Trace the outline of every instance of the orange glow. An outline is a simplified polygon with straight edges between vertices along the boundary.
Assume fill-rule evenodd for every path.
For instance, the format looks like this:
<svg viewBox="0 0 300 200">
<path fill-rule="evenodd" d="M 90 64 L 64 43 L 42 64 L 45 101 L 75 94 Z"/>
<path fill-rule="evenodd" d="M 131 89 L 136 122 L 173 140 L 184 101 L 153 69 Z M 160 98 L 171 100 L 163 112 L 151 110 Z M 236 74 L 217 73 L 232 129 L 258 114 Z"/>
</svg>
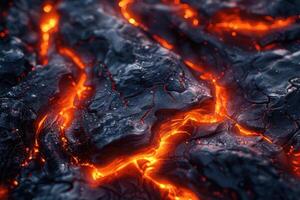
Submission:
<svg viewBox="0 0 300 200">
<path fill-rule="evenodd" d="M 46 13 L 52 12 L 51 11 L 53 7 L 51 4 L 47 4 L 43 7 L 43 11 Z"/>
<path fill-rule="evenodd" d="M 5 37 L 8 35 L 8 30 L 6 29 L 1 32 L 0 33 L 0 38 L 4 38 Z"/>
<path fill-rule="evenodd" d="M 38 139 L 43 126 L 44 126 L 44 124 L 48 116 L 47 114 L 43 116 L 37 123 L 36 131 L 35 133 L 34 144 L 33 148 L 29 153 L 29 155 L 27 159 L 25 159 L 25 161 L 20 165 L 24 167 L 27 166 L 28 166 L 29 162 L 37 157 L 37 156 L 39 152 L 39 146 Z"/>
<path fill-rule="evenodd" d="M 40 132 L 44 123 L 47 118 L 47 115 L 45 115 L 38 123 L 37 129 L 36 132 Z"/>
<path fill-rule="evenodd" d="M 168 192 L 168 199 L 177 200 L 175 199 L 194 200 L 199 199 L 193 193 L 186 189 L 175 185 L 167 181 L 161 179 L 155 176 L 155 172 L 159 169 L 161 163 L 164 159 L 171 151 L 174 147 L 177 141 L 185 136 L 188 136 L 188 133 L 184 130 L 189 124 L 191 120 L 188 113 L 184 113 L 179 115 L 173 119 L 162 124 L 159 129 L 159 139 L 157 145 L 149 148 L 144 152 L 139 153 L 130 157 L 126 157 L 120 158 L 115 160 L 109 164 L 103 167 L 96 167 L 91 164 L 82 164 L 82 166 L 87 166 L 91 168 L 91 176 L 93 180 L 98 182 L 103 180 L 108 177 L 118 175 L 129 166 L 136 166 L 141 173 L 144 179 L 146 179 L 150 181 L 159 188 Z M 143 163 L 142 167 L 139 163 Z M 207 121 L 204 118 L 203 121 Z"/>
<path fill-rule="evenodd" d="M 235 124 L 235 126 L 239 131 L 241 135 L 246 136 L 260 136 L 266 141 L 270 143 L 272 143 L 272 140 L 266 136 L 263 135 L 263 134 L 248 130 L 244 128 L 240 125 L 239 124 Z"/>
<path fill-rule="evenodd" d="M 75 107 L 76 109 L 75 102 L 76 98 L 80 99 L 78 100 L 82 99 L 84 92 L 86 92 L 89 88 L 84 85 L 87 79 L 87 78 L 86 74 L 82 74 L 77 84 L 70 90 L 68 95 L 63 99 L 59 102 L 61 108 L 59 112 L 58 111 L 61 121 L 62 119 L 60 127 L 62 131 L 69 126 L 73 118 L 74 112 Z"/>
<path fill-rule="evenodd" d="M 7 199 L 7 196 L 8 192 L 7 188 L 0 186 L 0 199 Z"/>
<path fill-rule="evenodd" d="M 133 1 L 135 0 L 121 0 L 118 5 L 119 5 L 119 6 L 121 10 L 121 12 L 124 18 L 131 24 L 135 26 L 140 26 L 140 25 L 130 12 L 128 7 L 135 2 Z"/>
<path fill-rule="evenodd" d="M 173 49 L 173 45 L 169 43 L 169 42 L 162 38 L 156 35 L 153 35 L 153 38 L 162 46 L 167 49 Z"/>
<path fill-rule="evenodd" d="M 214 100 L 212 104 L 212 109 L 208 111 L 200 108 L 195 109 L 178 114 L 171 119 L 161 124 L 157 132 L 156 144 L 136 154 L 128 157 L 121 157 L 104 166 L 96 166 L 90 163 L 82 163 L 75 157 L 73 157 L 74 161 L 81 166 L 90 168 L 89 174 L 92 180 L 99 183 L 110 177 L 116 177 L 129 167 L 135 167 L 141 174 L 143 178 L 149 181 L 163 191 L 167 191 L 168 199 L 175 200 L 194 200 L 199 199 L 193 192 L 179 185 L 174 184 L 156 175 L 164 161 L 172 151 L 176 148 L 176 144 L 188 137 L 187 127 L 196 125 L 220 123 L 226 120 L 231 120 L 242 136 L 260 136 L 268 142 L 273 141 L 259 133 L 248 130 L 240 125 L 227 114 L 228 97 L 226 89 L 219 84 L 213 74 L 206 73 L 203 67 L 198 66 L 190 61 L 185 61 L 186 65 L 192 69 L 201 73 L 200 78 L 209 82 L 214 87 Z M 32 156 L 39 152 L 38 136 L 50 114 L 57 119 L 60 127 L 61 134 L 60 138 L 64 148 L 68 141 L 64 135 L 65 130 L 69 127 L 73 120 L 76 107 L 77 109 L 76 100 L 82 100 L 86 95 L 86 93 L 90 88 L 85 85 L 87 79 L 87 75 L 85 71 L 86 65 L 78 55 L 71 49 L 63 47 L 58 47 L 58 52 L 63 56 L 71 60 L 76 66 L 80 72 L 78 80 L 58 102 L 56 107 L 39 120 L 37 124 L 35 142 Z M 47 57 L 50 44 L 51 35 L 56 32 L 59 18 L 52 5 L 44 5 L 43 11 L 44 11 L 40 28 L 42 32 L 41 47 L 40 55 L 44 65 L 49 61 Z M 129 23 L 142 29 L 147 30 L 130 12 L 128 8 L 135 0 L 120 0 L 119 6 L 124 17 Z M 172 0 L 173 4 L 182 8 L 182 17 L 196 26 L 199 24 L 197 13 L 186 4 L 182 4 L 180 0 Z M 153 35 L 154 39 L 167 49 L 173 49 L 173 45 L 159 36 Z M 237 29 L 234 25 L 234 37 L 238 31 L 245 29 L 245 25 L 239 25 Z M 298 166 L 297 170 L 299 171 L 299 159 L 294 161 Z"/>
<path fill-rule="evenodd" d="M 292 145 L 288 153 L 288 154 L 292 168 L 292 169 L 294 173 L 295 174 L 300 177 L 300 153 L 299 149 L 297 152 L 293 146 Z"/>
<path fill-rule="evenodd" d="M 33 151 L 31 157 L 31 159 L 34 158 L 39 151 L 39 145 L 38 140 L 39 134 L 42 129 L 42 127 L 44 124 L 48 116 L 49 115 L 45 115 L 38 123 L 37 129 L 36 130 L 35 139 Z"/>
<path fill-rule="evenodd" d="M 203 73 L 200 77 L 201 79 L 209 81 L 214 86 L 215 90 L 215 104 L 214 108 L 215 112 L 213 115 L 206 116 L 206 118 L 209 124 L 209 120 L 211 120 L 211 123 L 221 122 L 225 119 L 227 119 L 233 122 L 241 135 L 246 136 L 252 136 L 250 137 L 258 136 L 262 137 L 266 142 L 272 143 L 271 139 L 267 137 L 260 133 L 255 132 L 247 129 L 243 127 L 239 124 L 227 114 L 227 110 L 226 110 L 228 102 L 228 99 L 226 89 L 218 84 L 216 79 L 212 74 L 208 73 Z M 202 68 L 193 63 L 189 61 L 185 61 L 188 67 L 189 67 L 193 70 L 200 72 L 202 71 Z M 194 121 L 199 121 L 199 115 L 205 116 L 199 112 L 194 113 L 196 111 L 193 111 L 193 114 L 190 118 L 198 119 Z M 199 122 L 203 123 L 203 120 Z"/>
<path fill-rule="evenodd" d="M 59 48 L 59 53 L 64 56 L 69 58 L 72 59 L 72 60 L 76 66 L 77 66 L 81 69 L 84 69 L 85 67 L 85 65 L 79 57 L 70 49 L 64 47 L 60 47 L 62 48 Z"/>
<path fill-rule="evenodd" d="M 82 100 L 85 94 L 90 88 L 84 85 L 87 79 L 87 75 L 82 71 L 82 72 L 77 83 L 73 83 L 73 87 L 69 92 L 66 97 L 59 101 L 59 106 L 60 108 L 58 114 L 60 116 L 61 122 L 61 126 L 60 124 L 61 131 L 64 131 L 70 124 L 73 118 L 74 112 L 76 108 L 76 107 L 75 103 L 76 99 Z M 63 47 L 62 47 L 58 49 L 59 53 L 69 59 L 77 66 L 79 70 L 83 70 L 86 67 L 86 65 L 79 56 L 70 49 Z M 65 140 L 65 138 L 62 139 Z"/>
<path fill-rule="evenodd" d="M 180 16 L 192 25 L 194 26 L 198 26 L 200 22 L 199 23 L 198 15 L 197 11 L 193 8 L 187 4 L 181 2 L 181 0 L 163 0 L 163 2 L 173 6 L 175 6 L 179 8 L 178 15 Z"/>
<path fill-rule="evenodd" d="M 280 18 L 275 19 L 269 16 L 259 19 L 252 19 L 246 18 L 241 16 L 241 11 L 234 9 L 232 13 L 226 12 L 220 12 L 216 14 L 216 20 L 208 27 L 215 32 L 229 32 L 234 37 L 239 33 L 245 34 L 249 34 L 263 35 L 275 30 L 281 29 L 287 27 L 292 24 L 296 22 L 296 17 Z"/>
<path fill-rule="evenodd" d="M 41 61 L 43 65 L 49 64 L 48 63 L 48 53 L 52 36 L 57 30 L 59 17 L 55 10 L 51 4 L 45 4 L 43 8 L 43 13 L 41 17 L 40 29 L 41 33 L 41 37 L 40 50 L 39 52 Z"/>
<path fill-rule="evenodd" d="M 19 185 L 18 181 L 14 180 L 13 183 L 14 186 L 18 186 Z"/>
<path fill-rule="evenodd" d="M 79 56 L 70 49 L 61 46 L 58 50 L 61 54 L 72 61 L 81 72 L 79 79 L 77 83 L 73 83 L 72 88 L 69 89 L 69 93 L 62 97 L 58 102 L 57 107 L 53 109 L 58 111 L 51 111 L 45 115 L 37 122 L 37 126 L 36 130 L 34 147 L 29 157 L 21 166 L 27 166 L 30 160 L 36 157 L 39 152 L 39 145 L 38 140 L 39 134 L 43 127 L 47 118 L 51 116 L 59 120 L 60 130 L 62 134 L 60 138 L 63 145 L 65 147 L 67 143 L 67 139 L 65 138 L 64 133 L 65 129 L 68 128 L 72 121 L 76 107 L 76 100 L 82 100 L 85 96 L 86 92 L 91 89 L 85 85 L 87 78 L 87 74 L 83 70 L 87 65 L 81 60 Z M 43 163 L 43 158 L 41 160 Z"/>
<path fill-rule="evenodd" d="M 185 130 L 188 125 L 196 125 L 218 123 L 227 119 L 233 122 L 236 126 L 241 134 L 245 136 L 262 136 L 266 141 L 271 142 L 267 137 L 244 128 L 229 117 L 226 110 L 228 102 L 227 92 L 222 86 L 217 83 L 217 79 L 211 73 L 204 73 L 204 69 L 189 61 L 185 61 L 186 65 L 190 67 L 193 70 L 202 73 L 201 78 L 210 82 L 214 86 L 215 98 L 212 114 L 202 109 L 195 109 L 176 116 L 171 120 L 161 125 L 158 131 L 159 140 L 156 146 L 149 148 L 145 151 L 132 156 L 117 159 L 105 166 L 101 167 L 97 167 L 92 164 L 82 164 L 82 166 L 87 166 L 91 168 L 90 175 L 95 182 L 103 181 L 106 177 L 116 176 L 120 174 L 122 170 L 127 169 L 127 167 L 134 165 L 141 173 L 144 178 L 150 181 L 159 188 L 168 192 L 168 199 L 174 200 L 181 199 L 199 199 L 196 195 L 185 189 L 155 176 L 155 172 L 157 172 L 165 157 L 172 151 L 177 140 L 189 135 Z M 132 16 L 127 9 L 128 5 L 133 3 L 133 0 L 122 0 L 119 4 L 124 18 L 130 23 L 134 25 L 139 26 L 136 20 L 132 20 Z M 153 38 L 159 42 L 164 47 L 168 49 L 173 49 L 173 45 L 172 45 L 157 35 L 153 35 Z M 184 17 L 187 20 L 196 16 L 190 10 L 186 10 Z M 176 0 L 172 2 L 177 5 L 181 4 L 180 0 Z M 142 166 L 138 163 L 146 163 Z"/>
<path fill-rule="evenodd" d="M 127 169 L 128 166 L 135 165 L 142 174 L 144 178 L 150 181 L 161 189 L 167 191 L 168 191 L 168 198 L 173 200 L 178 199 L 198 199 L 194 194 L 186 189 L 161 179 L 155 176 L 155 172 L 157 172 L 162 163 L 162 162 L 173 149 L 178 141 L 189 135 L 189 133 L 185 131 L 188 126 L 193 125 L 209 124 L 221 122 L 223 120 L 227 117 L 225 106 L 227 102 L 226 95 L 224 89 L 216 83 L 215 78 L 211 81 L 215 88 L 215 96 L 216 96 L 213 113 L 209 113 L 203 109 L 196 109 L 179 114 L 172 119 L 162 124 L 158 130 L 159 138 L 157 145 L 149 148 L 145 151 L 129 157 L 125 157 L 117 159 L 103 167 L 96 167 L 91 164 L 86 164 L 82 165 L 92 168 L 91 173 L 92 180 L 99 181 L 104 180 L 105 178 L 120 174 L 122 170 Z M 140 167 L 139 163 L 146 163 Z M 212 77 L 211 75 L 206 77 Z"/>
<path fill-rule="evenodd" d="M 185 64 L 193 70 L 201 73 L 205 71 L 204 70 L 202 67 L 196 65 L 190 61 L 186 60 L 185 63 Z"/>
</svg>

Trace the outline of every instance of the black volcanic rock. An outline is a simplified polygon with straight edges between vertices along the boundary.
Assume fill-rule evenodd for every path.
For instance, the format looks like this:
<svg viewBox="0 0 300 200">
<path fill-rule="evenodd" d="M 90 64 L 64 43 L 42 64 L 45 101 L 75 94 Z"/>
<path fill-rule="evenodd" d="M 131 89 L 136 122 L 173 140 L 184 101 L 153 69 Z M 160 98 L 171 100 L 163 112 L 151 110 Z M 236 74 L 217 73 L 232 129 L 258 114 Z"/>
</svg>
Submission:
<svg viewBox="0 0 300 200">
<path fill-rule="evenodd" d="M 194 78 L 190 72 L 186 70 L 178 57 L 169 51 L 160 47 L 147 39 L 144 34 L 114 17 L 108 15 L 100 10 L 93 10 L 96 3 L 88 3 L 70 2 L 61 4 L 62 21 L 61 26 L 61 31 L 67 42 L 75 48 L 88 34 L 93 40 L 87 41 L 85 46 L 77 48 L 83 49 L 91 54 L 98 64 L 94 71 L 95 77 L 93 81 L 95 93 L 90 99 L 86 110 L 83 111 L 82 118 L 79 122 L 83 127 L 78 129 L 85 131 L 83 138 L 89 138 L 87 146 L 89 153 L 84 155 L 84 159 L 88 158 L 94 162 L 101 163 L 107 155 L 116 154 L 122 154 L 121 148 L 125 148 L 127 153 L 138 149 L 142 146 L 149 145 L 152 136 L 151 129 L 157 120 L 155 113 L 160 110 L 168 110 L 173 111 L 186 109 L 193 106 L 199 105 L 204 99 L 208 97 L 208 89 Z M 101 41 L 102 44 L 111 44 L 95 52 L 94 41 Z M 108 146 L 110 148 L 104 152 L 110 152 L 106 154 L 100 151 Z M 81 31 L 75 31 L 79 26 L 83 26 Z M 119 148 L 115 150 L 114 145 L 116 143 Z M 97 56 L 104 56 L 102 59 Z M 76 145 L 72 148 L 76 149 Z M 78 6 L 81 7 L 78 11 Z M 83 142 L 78 142 L 82 145 Z"/>
<path fill-rule="evenodd" d="M 22 45 L 21 41 L 15 38 L 13 39 L 9 38 L 1 40 L 0 43 L 0 50 L 1 48 L 0 55 L 1 58 L 0 63 L 0 94 L 2 94 L 8 90 L 11 87 L 15 85 L 31 70 L 32 66 L 31 66 L 28 58 L 28 54 L 24 50 L 24 45 Z"/>
<path fill-rule="evenodd" d="M 68 69 L 60 65 L 54 65 L 43 68 L 36 69 L 28 74 L 19 84 L 12 87 L 5 93 L 4 93 L 0 99 L 1 103 L 1 109 L 0 128 L 1 132 L 0 136 L 1 162 L 1 181 L 14 178 L 20 169 L 22 164 L 28 156 L 29 150 L 32 146 L 34 142 L 35 128 L 35 121 L 39 118 L 37 113 L 44 110 L 50 99 L 55 97 L 55 95 L 59 93 L 59 81 L 68 74 Z"/>
<path fill-rule="evenodd" d="M 299 51 L 292 52 L 282 49 L 275 50 L 253 55 L 249 55 L 247 59 L 240 57 L 235 61 L 233 73 L 237 80 L 239 87 L 243 90 L 246 101 L 251 102 L 249 106 L 245 106 L 238 118 L 245 123 L 249 123 L 253 126 L 260 125 L 260 128 L 267 127 L 266 134 L 270 135 L 274 140 L 282 144 L 287 142 L 296 132 L 299 128 L 298 126 L 300 110 L 299 109 L 295 102 L 298 102 L 299 96 L 299 86 L 296 84 L 300 74 L 299 67 L 299 55 Z"/>
<path fill-rule="evenodd" d="M 233 195 L 238 199 L 297 199 L 299 192 L 296 187 L 290 186 L 296 183 L 293 179 L 288 180 L 280 178 L 277 171 L 268 160 L 268 158 L 260 155 L 247 149 L 242 148 L 224 149 L 208 145 L 207 147 L 193 149 L 190 154 L 191 158 L 190 162 L 193 166 L 197 166 L 197 169 L 201 176 L 206 177 L 206 184 L 213 188 L 213 187 L 221 189 L 220 192 L 223 190 L 231 190 Z M 233 199 L 225 196 L 216 197 L 216 198 L 229 199 Z"/>
<path fill-rule="evenodd" d="M 203 73 L 188 69 L 185 61 L 193 62 L 215 76 L 219 85 L 226 89 L 228 116 L 218 122 L 198 125 L 188 124 L 187 136 L 178 142 L 174 150 L 167 152 L 155 174 L 162 179 L 190 190 L 201 199 L 215 200 L 240 199 L 246 200 L 267 199 L 299 200 L 299 177 L 291 170 L 297 163 L 290 160 L 291 149 L 300 150 L 300 117 L 299 102 L 300 70 L 299 19 L 289 27 L 271 31 L 263 36 L 250 33 L 238 33 L 234 38 L 230 32 L 223 35 L 211 30 L 210 26 L 218 12 L 239 10 L 239 14 L 254 19 L 262 19 L 266 16 L 278 18 L 300 15 L 299 4 L 296 0 L 281 0 L 252 2 L 247 0 L 212 1 L 202 0 L 182 0 L 198 12 L 200 25 L 194 28 L 177 12 L 180 7 L 158 0 L 136 1 L 127 8 L 147 29 L 130 25 L 122 16 L 118 1 L 78 0 L 47 1 L 37 0 L 16 0 L 6 4 L 0 12 L 0 32 L 6 29 L 8 34 L 0 38 L 0 199 L 2 186 L 9 188 L 9 199 L 58 199 L 71 200 L 75 199 L 132 200 L 139 199 L 148 200 L 167 199 L 167 192 L 160 189 L 140 174 L 141 167 L 131 166 L 96 184 L 91 182 L 91 171 L 87 163 L 103 166 L 113 160 L 133 154 L 154 145 L 157 140 L 159 126 L 177 114 L 197 107 L 211 113 L 210 104 L 216 99 L 213 82 L 201 79 Z M 41 66 L 38 56 L 40 48 L 40 21 L 43 5 L 47 2 L 54 3 L 60 18 L 57 33 L 50 35 L 49 64 Z M 87 76 L 86 86 L 92 88 L 84 98 L 74 98 L 76 110 L 69 126 L 62 132 L 58 110 L 60 101 L 70 94 L 70 86 L 76 83 L 84 70 Z M 58 54 L 61 46 L 71 49 L 88 65 L 81 71 L 69 57 Z M 39 143 L 39 155 L 26 166 L 21 166 L 33 146 L 35 135 Z M 236 122 L 247 129 L 263 134 L 256 136 L 243 135 L 236 126 Z M 155 34 L 172 44 L 172 50 L 168 50 L 157 43 Z M 37 123 L 45 114 L 49 114 L 40 131 L 36 136 Z M 266 141 L 261 135 L 267 136 L 272 142 Z M 142 161 L 135 165 L 144 166 Z M 63 142 L 65 134 L 67 142 Z"/>
<path fill-rule="evenodd" d="M 0 176 L 0 181 L 4 182 L 15 177 L 17 174 L 21 164 L 24 160 L 26 156 L 26 149 L 32 141 L 33 137 L 33 123 L 35 118 L 35 114 L 23 103 L 21 101 L 5 98 L 0 98 L 0 164 L 0 170 L 1 168 Z"/>
</svg>

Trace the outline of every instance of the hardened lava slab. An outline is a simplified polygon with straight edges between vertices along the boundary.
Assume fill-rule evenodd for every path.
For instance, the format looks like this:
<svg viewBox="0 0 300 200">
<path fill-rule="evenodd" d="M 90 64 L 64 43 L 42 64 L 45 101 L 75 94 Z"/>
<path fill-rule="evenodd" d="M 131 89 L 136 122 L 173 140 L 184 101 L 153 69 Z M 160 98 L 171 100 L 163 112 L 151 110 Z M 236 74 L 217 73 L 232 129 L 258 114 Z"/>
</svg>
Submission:
<svg viewBox="0 0 300 200">
<path fill-rule="evenodd" d="M 258 1 L 236 0 L 224 1 L 216 0 L 48 0 L 13 0 L 0 2 L 0 199 L 75 200 L 79 199 L 104 200 L 254 200 L 260 199 L 289 200 L 299 200 L 300 168 L 300 18 L 300 3 L 295 0 Z"/>
</svg>

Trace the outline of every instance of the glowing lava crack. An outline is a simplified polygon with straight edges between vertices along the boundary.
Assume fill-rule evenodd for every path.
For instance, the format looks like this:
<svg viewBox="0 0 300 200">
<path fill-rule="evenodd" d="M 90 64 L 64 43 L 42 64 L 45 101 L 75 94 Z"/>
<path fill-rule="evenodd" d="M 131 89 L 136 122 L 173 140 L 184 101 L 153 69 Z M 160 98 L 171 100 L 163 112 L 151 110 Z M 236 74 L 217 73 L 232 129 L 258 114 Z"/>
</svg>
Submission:
<svg viewBox="0 0 300 200">
<path fill-rule="evenodd" d="M 40 27 L 41 34 L 40 53 L 39 51 L 41 61 L 43 65 L 49 64 L 48 63 L 48 54 L 50 46 L 51 41 L 53 37 L 52 37 L 55 32 L 57 32 L 58 26 L 59 17 L 54 7 L 54 5 L 50 4 L 46 4 L 43 8 L 43 14 L 41 18 L 41 22 Z"/>
<path fill-rule="evenodd" d="M 84 163 L 74 156 L 75 163 L 85 168 L 89 168 L 89 175 L 93 181 L 93 183 L 100 184 L 109 177 L 118 177 L 122 171 L 134 166 L 140 172 L 142 177 L 152 183 L 163 191 L 167 192 L 168 199 L 175 200 L 194 200 L 199 199 L 199 195 L 186 188 L 171 182 L 157 175 L 163 162 L 176 147 L 176 144 L 185 139 L 189 136 L 188 128 L 205 124 L 211 124 L 220 123 L 227 120 L 235 127 L 242 136 L 261 137 L 265 142 L 273 143 L 270 139 L 262 134 L 249 130 L 237 123 L 237 121 L 228 115 L 227 109 L 229 100 L 227 90 L 218 83 L 218 79 L 213 74 L 209 73 L 194 63 L 186 60 L 185 63 L 189 68 L 201 74 L 200 79 L 205 80 L 212 85 L 214 93 L 214 99 L 211 111 L 199 108 L 194 109 L 181 113 L 174 116 L 160 125 L 157 131 L 155 144 L 143 151 L 131 156 L 117 158 L 107 165 L 99 167 L 91 163 Z M 85 85 L 88 77 L 86 70 L 87 64 L 71 49 L 57 45 L 55 47 L 59 54 L 65 58 L 71 60 L 76 67 L 79 75 L 66 94 L 62 94 L 53 109 L 38 119 L 36 132 L 34 146 L 29 158 L 23 165 L 27 165 L 29 161 L 36 157 L 39 152 L 39 145 L 38 138 L 48 119 L 51 118 L 57 119 L 61 134 L 60 137 L 63 147 L 67 146 L 68 142 L 64 134 L 72 122 L 77 108 L 76 100 L 83 101 L 90 88 Z M 255 24 L 255 28 L 253 28 L 252 22 L 245 21 L 236 16 L 223 14 L 223 21 L 212 25 L 213 29 L 220 29 L 221 31 L 252 32 L 260 34 L 276 29 L 286 27 L 295 21 L 295 18 L 282 19 L 278 20 L 267 18 L 268 23 L 259 22 Z M 46 4 L 43 8 L 43 13 L 40 26 L 41 38 L 39 55 L 43 65 L 48 64 L 48 54 L 54 39 L 53 33 L 58 32 L 59 16 L 54 5 L 50 4 Z M 180 8 L 179 15 L 190 24 L 195 27 L 200 24 L 199 16 L 194 9 L 178 0 L 164 0 L 163 3 Z M 134 3 L 134 0 L 121 0 L 118 5 L 124 18 L 131 24 L 146 31 L 148 28 L 136 19 L 129 9 L 129 6 Z M 153 39 L 167 49 L 174 49 L 174 46 L 158 35 L 152 35 Z M 294 165 L 294 169 L 299 175 L 299 159 L 300 155 L 296 153 L 291 158 Z M 0 194 L 6 192 L 0 188 Z"/>
<path fill-rule="evenodd" d="M 68 128 L 72 121 L 76 110 L 76 100 L 82 100 L 86 97 L 87 91 L 91 89 L 85 85 L 87 79 L 87 75 L 85 72 L 85 67 L 87 66 L 77 54 L 73 50 L 66 47 L 57 47 L 59 54 L 73 62 L 79 71 L 79 79 L 76 84 L 74 81 L 69 89 L 67 94 L 62 95 L 57 102 L 57 105 L 55 105 L 54 112 L 48 113 L 41 117 L 37 123 L 37 127 L 35 136 L 34 147 L 30 154 L 29 158 L 23 163 L 23 167 L 24 166 L 28 165 L 29 161 L 36 157 L 39 152 L 39 143 L 38 141 L 39 135 L 44 125 L 48 118 L 53 118 L 57 120 L 60 125 L 61 136 L 60 134 L 61 142 L 65 148 L 67 144 L 67 140 L 64 135 L 65 129 Z M 43 65 L 48 63 L 48 53 L 50 46 L 49 40 L 53 32 L 57 31 L 58 22 L 59 17 L 53 4 L 46 4 L 43 8 L 44 13 L 43 13 L 40 28 L 41 26 L 42 33 L 41 38 L 42 36 L 40 57 Z"/>
</svg>

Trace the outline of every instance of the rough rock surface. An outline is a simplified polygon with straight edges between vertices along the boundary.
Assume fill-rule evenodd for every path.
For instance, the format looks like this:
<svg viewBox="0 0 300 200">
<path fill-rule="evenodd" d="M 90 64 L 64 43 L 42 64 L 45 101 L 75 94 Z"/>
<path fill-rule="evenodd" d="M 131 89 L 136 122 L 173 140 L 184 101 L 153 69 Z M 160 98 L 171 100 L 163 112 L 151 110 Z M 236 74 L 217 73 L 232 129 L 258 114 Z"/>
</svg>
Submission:
<svg viewBox="0 0 300 200">
<path fill-rule="evenodd" d="M 27 0 L 17 0 L 2 5 L 0 25 L 0 190 L 3 186 L 9 189 L 8 199 L 62 199 L 66 200 L 81 199 L 167 199 L 167 192 L 161 190 L 152 182 L 141 177 L 139 171 L 131 166 L 117 177 L 110 177 L 96 186 L 92 184 L 85 167 L 77 162 L 89 163 L 98 166 L 103 166 L 121 157 L 129 157 L 152 146 L 157 140 L 160 125 L 178 114 L 198 108 L 209 110 L 208 104 L 217 98 L 213 82 L 203 78 L 203 72 L 195 71 L 188 67 L 187 61 L 196 63 L 218 78 L 218 84 L 227 90 L 226 119 L 212 123 L 192 125 L 188 130 L 189 136 L 176 144 L 176 148 L 168 153 L 155 175 L 190 190 L 201 199 L 282 199 L 299 200 L 299 158 L 291 162 L 291 150 L 300 151 L 300 109 L 299 105 L 300 69 L 299 17 L 290 26 L 270 31 L 266 34 L 221 32 L 212 31 L 212 26 L 218 19 L 218 13 L 230 12 L 255 19 L 283 18 L 300 15 L 299 2 L 281 0 L 252 2 L 244 0 L 216 1 L 181 0 L 196 11 L 200 20 L 199 28 L 191 26 L 184 17 L 180 17 L 179 6 L 168 1 L 134 1 L 130 7 L 130 13 L 140 21 L 139 27 L 126 22 L 118 1 L 77 0 L 51 1 L 60 17 L 57 30 L 51 37 L 48 55 L 49 63 L 44 66 L 40 64 L 39 52 L 41 35 L 40 28 L 43 6 L 47 2 Z M 59 118 L 54 116 L 56 109 L 55 105 L 71 92 L 70 85 L 75 84 L 82 71 L 87 74 L 86 86 L 91 88 L 84 100 L 76 99 L 74 115 L 69 127 L 62 133 Z M 39 142 L 39 156 L 23 165 L 34 146 L 39 119 L 47 113 L 51 112 L 37 138 Z M 88 66 L 83 70 L 76 68 L 76 63 L 58 53 L 61 46 L 71 48 Z M 240 134 L 236 127 L 237 123 L 262 135 L 250 136 Z M 172 44 L 172 48 L 165 48 L 159 44 L 158 36 Z M 271 142 L 266 141 L 263 136 L 269 138 Z M 67 140 L 67 145 L 62 141 Z"/>
</svg>

